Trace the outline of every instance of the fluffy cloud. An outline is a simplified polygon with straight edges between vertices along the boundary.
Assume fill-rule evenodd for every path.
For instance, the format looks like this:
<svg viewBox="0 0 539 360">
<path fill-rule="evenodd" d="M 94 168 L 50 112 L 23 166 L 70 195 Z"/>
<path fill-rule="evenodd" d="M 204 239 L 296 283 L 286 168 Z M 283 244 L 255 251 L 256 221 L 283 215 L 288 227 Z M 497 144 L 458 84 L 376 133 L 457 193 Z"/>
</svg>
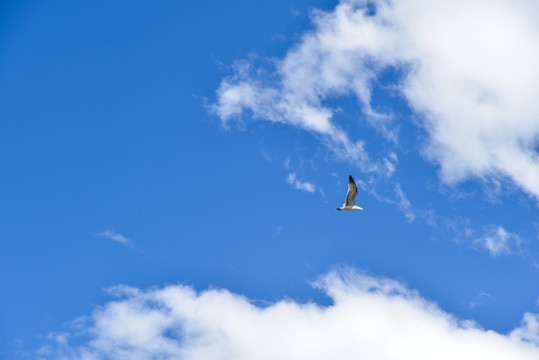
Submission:
<svg viewBox="0 0 539 360">
<path fill-rule="evenodd" d="M 397 281 L 364 275 L 349 269 L 331 272 L 314 283 L 334 301 L 331 306 L 322 306 L 312 303 L 298 303 L 290 300 L 282 301 L 263 307 L 255 305 L 246 298 L 223 290 L 213 289 L 198 293 L 188 286 L 171 286 L 143 291 L 129 287 L 116 287 L 110 291 L 120 298 L 95 310 L 78 331 L 84 331 L 89 339 L 81 342 L 66 334 L 55 336 L 56 342 L 41 349 L 39 353 L 42 358 L 85 359 L 275 359 L 383 359 L 402 360 L 435 359 L 515 359 L 522 360 L 539 358 L 537 315 L 526 314 L 520 327 L 506 335 L 482 329 L 467 321 L 460 321 Z"/>
<path fill-rule="evenodd" d="M 524 316 L 520 327 L 511 332 L 510 336 L 515 339 L 529 342 L 539 346 L 539 314 L 526 313 Z"/>
<path fill-rule="evenodd" d="M 440 178 L 447 183 L 456 183 L 472 177 L 486 181 L 508 179 L 539 200 L 539 157 L 536 149 L 539 136 L 539 104 L 536 100 L 539 88 L 539 2 L 528 0 L 399 0 L 343 0 L 330 12 L 314 11 L 313 16 L 314 27 L 276 63 L 275 72 L 267 77 L 246 65 L 240 66 L 234 75 L 221 83 L 213 109 L 225 123 L 248 112 L 255 118 L 291 124 L 320 135 L 333 150 L 344 158 L 354 159 L 366 171 L 379 171 L 383 160 L 372 160 L 359 139 L 351 140 L 351 136 L 335 124 L 333 118 L 334 110 L 326 103 L 329 98 L 350 95 L 357 97 L 367 120 L 391 140 L 397 135 L 391 130 L 391 115 L 377 112 L 372 100 L 372 89 L 378 76 L 387 69 L 392 69 L 401 75 L 394 87 L 406 100 L 429 136 L 423 147 L 425 156 L 440 166 Z"/>
</svg>

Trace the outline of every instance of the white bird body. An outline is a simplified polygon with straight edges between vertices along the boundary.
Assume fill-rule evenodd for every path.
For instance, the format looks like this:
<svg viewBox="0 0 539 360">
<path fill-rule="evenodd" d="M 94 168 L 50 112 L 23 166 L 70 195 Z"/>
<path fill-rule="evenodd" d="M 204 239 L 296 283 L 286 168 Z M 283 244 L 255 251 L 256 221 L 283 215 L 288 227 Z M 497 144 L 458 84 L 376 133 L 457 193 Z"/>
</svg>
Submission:
<svg viewBox="0 0 539 360">
<path fill-rule="evenodd" d="M 339 208 L 337 208 L 337 210 L 344 211 L 353 211 L 362 210 L 364 209 L 356 205 L 348 206 L 344 205 L 343 207 Z"/>
<path fill-rule="evenodd" d="M 347 196 L 346 194 L 346 202 L 342 202 L 343 206 L 339 208 L 337 208 L 337 210 L 342 211 L 353 211 L 362 210 L 364 209 L 356 205 L 355 204 L 355 200 L 357 193 L 357 187 L 351 175 L 349 177 Z"/>
</svg>

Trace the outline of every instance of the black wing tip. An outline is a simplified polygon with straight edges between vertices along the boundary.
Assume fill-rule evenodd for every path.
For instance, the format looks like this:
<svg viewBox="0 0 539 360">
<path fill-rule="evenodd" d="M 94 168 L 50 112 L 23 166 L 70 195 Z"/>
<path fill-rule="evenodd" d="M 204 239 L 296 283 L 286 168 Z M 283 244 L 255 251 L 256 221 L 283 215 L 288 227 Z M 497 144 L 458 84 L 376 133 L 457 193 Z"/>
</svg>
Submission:
<svg viewBox="0 0 539 360">
<path fill-rule="evenodd" d="M 356 184 L 355 183 L 355 182 L 352 176 L 350 174 L 349 177 L 349 182 Z"/>
<path fill-rule="evenodd" d="M 336 210 L 341 211 L 343 210 L 339 208 L 335 208 L 337 209 Z"/>
</svg>

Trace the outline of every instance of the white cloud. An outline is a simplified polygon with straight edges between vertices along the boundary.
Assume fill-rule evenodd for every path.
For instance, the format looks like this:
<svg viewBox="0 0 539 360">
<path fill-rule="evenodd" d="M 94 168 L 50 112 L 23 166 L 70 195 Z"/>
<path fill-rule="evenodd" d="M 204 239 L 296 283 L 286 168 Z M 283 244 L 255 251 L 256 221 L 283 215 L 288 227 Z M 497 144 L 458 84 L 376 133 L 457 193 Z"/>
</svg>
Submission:
<svg viewBox="0 0 539 360">
<path fill-rule="evenodd" d="M 284 167 L 287 169 L 291 168 L 290 167 L 290 157 L 287 156 L 284 161 Z"/>
<path fill-rule="evenodd" d="M 414 221 L 416 216 L 413 208 L 410 202 L 403 191 L 399 183 L 398 182 L 395 186 L 395 192 L 397 200 L 397 204 L 399 208 L 404 214 L 404 216 L 408 219 L 409 223 Z"/>
<path fill-rule="evenodd" d="M 525 313 L 521 323 L 520 327 L 511 332 L 510 336 L 514 338 L 532 343 L 539 347 L 539 314 Z"/>
<path fill-rule="evenodd" d="M 111 230 L 106 230 L 96 234 L 97 236 L 102 237 L 127 245 L 131 243 L 129 239 L 128 239 L 124 236 Z"/>
<path fill-rule="evenodd" d="M 360 140 L 351 140 L 351 136 L 335 124 L 333 118 L 334 110 L 327 103 L 327 99 L 352 94 L 357 98 L 368 121 L 390 139 L 396 135 L 391 129 L 391 115 L 376 113 L 371 94 L 375 79 L 384 69 L 393 68 L 403 74 L 395 88 L 402 94 L 428 134 L 428 141 L 422 150 L 426 157 L 439 164 L 441 179 L 451 184 L 473 177 L 485 181 L 508 179 L 539 200 L 539 156 L 536 150 L 539 137 L 539 103 L 536 99 L 539 89 L 539 3 L 531 0 L 399 0 L 342 0 L 334 11 L 313 11 L 314 28 L 303 36 L 276 65 L 274 74 L 263 76 L 245 64 L 239 67 L 234 76 L 223 80 L 217 92 L 218 99 L 213 109 L 225 123 L 248 112 L 255 118 L 285 123 L 303 128 L 320 135 L 333 150 L 344 158 L 353 159 L 366 171 L 379 171 L 384 160 L 371 160 Z M 367 10 L 367 3 L 375 3 L 375 14 Z"/>
<path fill-rule="evenodd" d="M 272 160 L 271 156 L 265 151 L 260 151 L 260 155 L 267 161 L 271 162 Z"/>
<path fill-rule="evenodd" d="M 278 84 L 266 86 L 263 82 L 259 80 L 250 65 L 243 63 L 237 64 L 234 76 L 223 80 L 217 92 L 217 103 L 212 106 L 212 110 L 226 123 L 234 119 L 238 119 L 246 112 L 250 112 L 253 118 L 285 123 L 305 129 L 315 134 L 321 135 L 323 140 L 340 158 L 358 161 L 358 165 L 366 171 L 376 170 L 377 166 L 372 163 L 364 148 L 363 142 L 359 140 L 353 142 L 344 131 L 332 123 L 333 110 L 322 105 L 322 100 L 329 89 L 315 89 L 320 84 L 316 84 L 318 75 L 314 74 L 317 70 L 314 63 L 324 60 L 323 54 L 319 54 L 316 45 L 310 43 L 297 49 L 298 53 L 291 51 L 284 60 L 278 63 L 278 72 L 280 79 Z M 308 61 L 309 56 L 314 64 L 307 66 L 303 66 L 303 62 Z"/>
<path fill-rule="evenodd" d="M 376 192 L 376 190 L 371 186 L 366 187 L 359 179 L 357 182 L 362 188 L 366 188 L 368 192 L 374 196 L 377 200 L 391 204 L 396 205 L 397 207 L 402 213 L 408 222 L 412 223 L 418 217 L 431 226 L 436 227 L 436 216 L 432 210 L 423 210 L 416 207 L 411 203 L 402 188 L 399 182 L 393 184 L 393 190 L 394 196 L 388 197 L 382 196 Z"/>
<path fill-rule="evenodd" d="M 507 231 L 501 226 L 489 226 L 482 235 L 474 240 L 474 242 L 490 252 L 491 255 L 496 256 L 505 253 L 510 253 L 512 250 L 514 248 L 520 244 L 520 238 L 517 234 L 511 233 Z"/>
<path fill-rule="evenodd" d="M 327 306 L 285 300 L 262 307 L 255 305 L 246 298 L 223 290 L 213 289 L 198 293 L 188 286 L 170 286 L 142 291 L 128 287 L 116 287 L 111 291 L 120 298 L 94 310 L 82 330 L 89 340 L 78 340 L 76 335 L 60 336 L 61 341 L 44 346 L 39 353 L 42 359 L 199 359 L 284 359 L 385 359 L 389 360 L 450 359 L 530 360 L 539 358 L 539 347 L 537 343 L 537 315 L 526 313 L 521 326 L 507 335 L 480 328 L 469 321 L 460 321 L 397 281 L 364 275 L 349 269 L 330 272 L 314 284 L 333 299 L 333 305 Z"/>
<path fill-rule="evenodd" d="M 316 186 L 313 184 L 309 182 L 305 181 L 300 181 L 297 177 L 295 173 L 289 173 L 288 177 L 287 178 L 287 183 L 294 187 L 296 189 L 308 192 L 313 193 L 316 191 Z"/>
</svg>

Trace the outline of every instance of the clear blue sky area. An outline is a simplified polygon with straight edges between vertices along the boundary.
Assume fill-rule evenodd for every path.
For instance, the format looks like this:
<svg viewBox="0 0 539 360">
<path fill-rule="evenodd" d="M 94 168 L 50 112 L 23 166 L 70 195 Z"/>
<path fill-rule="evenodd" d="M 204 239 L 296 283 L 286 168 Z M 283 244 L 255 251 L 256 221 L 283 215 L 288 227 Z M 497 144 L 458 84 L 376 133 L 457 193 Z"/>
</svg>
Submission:
<svg viewBox="0 0 539 360">
<path fill-rule="evenodd" d="M 438 165 L 425 157 L 421 147 L 427 137 L 404 100 L 387 89 L 401 76 L 396 71 L 383 72 L 373 87 L 373 106 L 378 110 L 392 109 L 400 140 L 393 144 L 367 123 L 355 97 L 347 95 L 326 100 L 336 110 L 333 121 L 353 139 L 362 139 L 369 154 L 393 151 L 399 159 L 391 179 L 378 178 L 331 151 L 322 136 L 287 124 L 251 119 L 247 111 L 242 122 L 224 123 L 208 108 L 217 101 L 216 92 L 224 78 L 232 76 L 236 61 L 247 60 L 271 72 L 271 59 L 279 59 L 313 27 L 310 18 L 313 9 L 331 11 L 338 3 L 320 0 L 266 1 L 46 1 L 3 1 L 0 10 L 0 359 L 26 359 L 47 341 L 47 334 L 65 332 L 67 324 L 111 300 L 103 290 L 120 283 L 140 288 L 182 283 L 199 290 L 220 287 L 262 303 L 288 298 L 325 304 L 331 300 L 309 283 L 335 266 L 349 266 L 374 275 L 400 280 L 460 319 L 472 319 L 485 328 L 505 333 L 519 325 L 524 312 L 539 312 L 537 201 L 517 187 L 502 183 L 496 194 L 494 184 L 473 177 L 454 185 L 440 181 Z M 509 250 L 495 255 L 473 239 L 498 225 L 518 239 Z M 366 210 L 348 214 L 334 210 L 345 197 L 349 173 L 358 181 L 357 203 Z M 399 206 L 394 190 L 398 183 L 412 207 Z M 314 185 L 314 191 L 301 191 L 289 178 L 292 173 L 300 183 Z"/>
</svg>

